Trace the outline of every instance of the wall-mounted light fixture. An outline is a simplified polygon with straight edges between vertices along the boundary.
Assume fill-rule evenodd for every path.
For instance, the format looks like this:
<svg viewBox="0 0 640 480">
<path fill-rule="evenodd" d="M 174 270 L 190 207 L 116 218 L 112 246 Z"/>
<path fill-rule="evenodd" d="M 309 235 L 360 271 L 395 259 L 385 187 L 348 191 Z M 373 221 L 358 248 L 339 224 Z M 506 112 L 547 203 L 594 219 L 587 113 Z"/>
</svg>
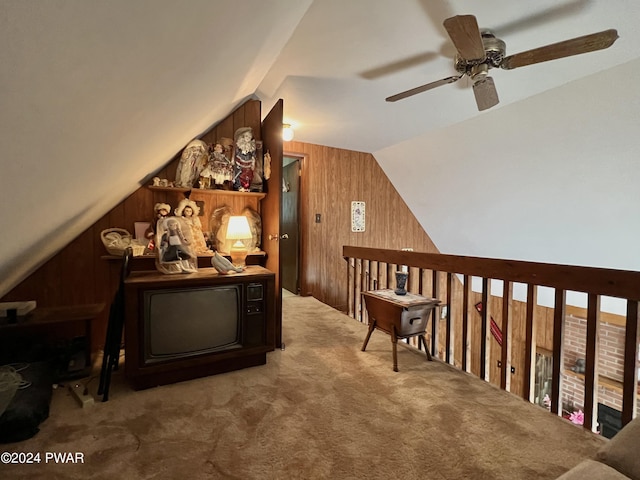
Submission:
<svg viewBox="0 0 640 480">
<path fill-rule="evenodd" d="M 294 131 L 291 125 L 289 124 L 283 124 L 283 128 L 282 137 L 284 141 L 290 141 L 293 139 L 294 135 Z"/>
</svg>

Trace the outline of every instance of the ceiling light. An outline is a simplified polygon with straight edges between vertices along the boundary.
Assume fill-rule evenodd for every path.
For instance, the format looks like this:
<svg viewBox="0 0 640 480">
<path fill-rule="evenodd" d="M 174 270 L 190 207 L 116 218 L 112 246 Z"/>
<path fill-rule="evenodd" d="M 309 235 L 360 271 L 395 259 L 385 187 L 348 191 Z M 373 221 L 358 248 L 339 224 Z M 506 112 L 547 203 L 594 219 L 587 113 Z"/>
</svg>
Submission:
<svg viewBox="0 0 640 480">
<path fill-rule="evenodd" d="M 289 124 L 283 124 L 283 128 L 282 137 L 284 141 L 290 141 L 293 139 L 294 135 L 294 131 L 291 125 Z"/>
</svg>

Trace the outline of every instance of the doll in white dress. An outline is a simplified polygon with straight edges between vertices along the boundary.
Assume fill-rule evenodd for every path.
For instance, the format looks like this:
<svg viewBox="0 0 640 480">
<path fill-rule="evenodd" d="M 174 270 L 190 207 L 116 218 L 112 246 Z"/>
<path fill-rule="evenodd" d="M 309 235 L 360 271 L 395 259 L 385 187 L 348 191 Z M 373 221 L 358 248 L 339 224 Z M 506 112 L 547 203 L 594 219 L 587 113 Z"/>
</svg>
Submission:
<svg viewBox="0 0 640 480">
<path fill-rule="evenodd" d="M 205 253 L 211 253 L 211 252 L 206 243 L 200 219 L 198 217 L 200 210 L 196 203 L 189 199 L 186 198 L 181 200 L 174 213 L 177 217 L 182 217 L 189 226 L 191 230 L 191 236 L 193 240 L 193 246 L 196 252 L 200 254 Z"/>
</svg>

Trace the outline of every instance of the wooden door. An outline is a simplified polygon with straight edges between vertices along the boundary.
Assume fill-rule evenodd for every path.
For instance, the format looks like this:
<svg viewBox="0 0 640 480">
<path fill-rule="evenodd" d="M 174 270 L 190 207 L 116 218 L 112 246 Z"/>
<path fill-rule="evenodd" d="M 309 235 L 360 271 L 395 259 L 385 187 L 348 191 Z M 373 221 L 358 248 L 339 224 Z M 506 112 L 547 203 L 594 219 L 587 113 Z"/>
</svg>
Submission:
<svg viewBox="0 0 640 480">
<path fill-rule="evenodd" d="M 300 168 L 300 159 L 294 159 L 294 161 L 283 166 L 283 179 L 281 209 L 281 233 L 280 250 L 282 282 L 282 288 L 283 288 L 295 294 L 300 294 L 299 281 L 299 200 Z M 284 160 L 291 160 L 290 157 Z"/>
<path fill-rule="evenodd" d="M 266 196 L 262 202 L 262 241 L 263 249 L 266 253 L 266 268 L 275 273 L 275 315 L 276 323 L 274 343 L 275 348 L 282 348 L 282 299 L 280 253 L 280 217 L 282 186 L 282 168 L 283 146 L 282 136 L 283 114 L 283 100 L 280 99 L 264 119 L 262 125 L 263 154 L 269 153 L 271 160 L 271 174 L 266 183 Z"/>
</svg>

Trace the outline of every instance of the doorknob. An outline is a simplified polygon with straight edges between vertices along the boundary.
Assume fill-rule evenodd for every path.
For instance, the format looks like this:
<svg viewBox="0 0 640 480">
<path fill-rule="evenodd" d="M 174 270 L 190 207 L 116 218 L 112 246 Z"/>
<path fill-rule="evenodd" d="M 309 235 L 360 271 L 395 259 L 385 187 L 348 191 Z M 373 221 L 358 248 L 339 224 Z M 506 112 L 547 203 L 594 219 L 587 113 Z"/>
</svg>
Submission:
<svg viewBox="0 0 640 480">
<path fill-rule="evenodd" d="M 281 235 L 275 234 L 269 234 L 268 239 L 271 240 L 276 240 L 276 241 L 280 239 L 288 239 L 289 237 L 287 233 L 285 233 Z"/>
</svg>

